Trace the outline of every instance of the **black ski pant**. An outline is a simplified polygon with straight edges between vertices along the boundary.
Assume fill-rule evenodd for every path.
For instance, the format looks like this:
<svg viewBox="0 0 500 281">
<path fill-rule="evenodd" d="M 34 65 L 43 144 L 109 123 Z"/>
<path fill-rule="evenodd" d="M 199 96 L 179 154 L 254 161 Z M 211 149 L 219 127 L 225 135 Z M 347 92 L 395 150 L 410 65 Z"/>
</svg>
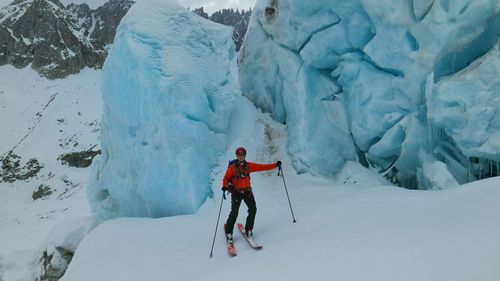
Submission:
<svg viewBox="0 0 500 281">
<path fill-rule="evenodd" d="M 227 220 L 226 225 L 226 233 L 233 233 L 234 226 L 237 219 L 240 206 L 243 199 L 248 208 L 248 215 L 246 221 L 245 230 L 251 230 L 253 229 L 256 213 L 257 211 L 255 199 L 252 191 L 248 191 L 244 193 L 241 193 L 234 191 L 231 196 L 231 211 Z"/>
</svg>

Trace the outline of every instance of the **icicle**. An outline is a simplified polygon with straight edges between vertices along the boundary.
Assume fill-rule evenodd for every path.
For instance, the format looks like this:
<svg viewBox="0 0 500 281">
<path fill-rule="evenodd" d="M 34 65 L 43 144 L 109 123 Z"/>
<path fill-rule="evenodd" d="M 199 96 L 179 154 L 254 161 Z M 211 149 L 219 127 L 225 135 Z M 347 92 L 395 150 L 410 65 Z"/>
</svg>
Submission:
<svg viewBox="0 0 500 281">
<path fill-rule="evenodd" d="M 478 171 L 479 176 L 479 180 L 483 179 L 482 178 L 482 168 L 483 164 L 482 166 L 483 159 L 481 158 L 479 158 L 479 170 L 478 168 L 479 173 Z"/>
<path fill-rule="evenodd" d="M 427 139 L 429 147 L 432 147 L 432 137 L 430 127 L 431 129 L 431 125 L 429 121 L 427 121 L 427 127 L 426 125 L 427 135 Z"/>
<path fill-rule="evenodd" d="M 470 178 L 471 172 L 471 162 L 470 157 L 467 157 L 468 161 L 468 171 L 467 178 L 467 182 L 471 182 Z"/>
<path fill-rule="evenodd" d="M 487 159 L 483 158 L 481 158 L 481 163 L 482 161 L 481 165 L 482 169 L 481 170 L 481 175 L 482 179 L 487 178 L 488 171 L 487 168 L 488 170 L 487 163 Z"/>
<path fill-rule="evenodd" d="M 433 148 L 435 147 L 438 140 L 437 139 L 437 134 L 436 127 L 433 123 L 431 127 L 432 133 L 432 144 Z"/>
<path fill-rule="evenodd" d="M 428 126 L 429 130 L 429 135 L 430 143 L 429 141 L 431 149 L 432 150 L 434 146 L 433 126 L 433 125 L 431 122 Z"/>
</svg>

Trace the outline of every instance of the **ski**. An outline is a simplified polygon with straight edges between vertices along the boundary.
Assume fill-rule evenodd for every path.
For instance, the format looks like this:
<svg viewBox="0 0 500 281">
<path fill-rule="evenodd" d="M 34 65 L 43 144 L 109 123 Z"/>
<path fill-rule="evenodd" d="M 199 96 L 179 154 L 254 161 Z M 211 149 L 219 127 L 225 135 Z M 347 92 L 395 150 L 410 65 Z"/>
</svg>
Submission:
<svg viewBox="0 0 500 281">
<path fill-rule="evenodd" d="M 234 246 L 234 243 L 227 243 L 228 252 L 229 256 L 233 257 L 237 255 L 236 250 Z"/>
<path fill-rule="evenodd" d="M 234 242 L 230 243 L 227 241 L 226 237 L 223 237 L 226 239 L 227 248 L 229 256 L 232 257 L 236 256 L 237 255 L 236 250 L 234 244 Z M 224 236 L 225 236 L 225 230 L 226 224 L 224 224 Z"/>
<path fill-rule="evenodd" d="M 251 246 L 253 248 L 259 250 L 263 248 L 263 246 L 257 244 L 253 238 L 250 238 L 246 236 L 245 231 L 244 225 L 240 223 L 237 224 L 238 228 L 242 234 Z"/>
</svg>

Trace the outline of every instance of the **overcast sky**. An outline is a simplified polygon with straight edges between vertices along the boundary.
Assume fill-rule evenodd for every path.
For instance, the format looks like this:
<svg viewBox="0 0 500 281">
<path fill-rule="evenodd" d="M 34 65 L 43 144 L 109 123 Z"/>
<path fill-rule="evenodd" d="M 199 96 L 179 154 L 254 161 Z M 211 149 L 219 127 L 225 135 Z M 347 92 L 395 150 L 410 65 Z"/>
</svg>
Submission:
<svg viewBox="0 0 500 281">
<path fill-rule="evenodd" d="M 192 9 L 201 7 L 201 6 L 205 7 L 205 11 L 210 14 L 217 10 L 224 8 L 236 8 L 248 10 L 249 8 L 253 8 L 256 0 L 176 0 L 184 6 L 189 7 Z"/>
</svg>

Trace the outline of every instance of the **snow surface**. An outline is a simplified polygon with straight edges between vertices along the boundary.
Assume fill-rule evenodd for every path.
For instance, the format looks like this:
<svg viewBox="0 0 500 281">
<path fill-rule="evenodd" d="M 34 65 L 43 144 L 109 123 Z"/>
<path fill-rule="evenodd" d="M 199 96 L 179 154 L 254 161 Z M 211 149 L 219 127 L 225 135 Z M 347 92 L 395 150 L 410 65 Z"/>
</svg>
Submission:
<svg viewBox="0 0 500 281">
<path fill-rule="evenodd" d="M 417 177 L 417 171 L 427 164 L 419 157 L 419 151 L 423 150 L 445 164 L 459 183 L 497 174 L 492 172 L 500 161 L 499 138 L 499 102 L 498 47 L 500 35 L 500 6 L 498 0 L 460 1 L 343 1 L 259 0 L 256 4 L 239 60 L 241 89 L 244 95 L 265 112 L 271 113 L 274 119 L 288 125 L 289 142 L 288 147 L 295 168 L 300 172 L 310 172 L 330 176 L 339 171 L 345 161 L 356 160 L 388 174 L 399 184 L 411 188 L 423 187 L 426 179 Z"/>
<path fill-rule="evenodd" d="M 34 157 L 44 166 L 37 176 L 26 181 L 0 182 L 0 280 L 34 280 L 35 276 L 40 276 L 42 252 L 54 253 L 56 246 L 74 249 L 86 232 L 82 230 L 91 225 L 92 221 L 86 193 L 86 187 L 89 175 L 89 169 L 64 166 L 57 158 L 64 153 L 86 150 L 93 146 L 98 149 L 99 130 L 102 105 L 100 94 L 101 71 L 85 69 L 79 74 L 60 80 L 49 80 L 41 77 L 29 67 L 17 69 L 9 65 L 0 67 L 0 130 L 0 155 L 4 156 L 10 150 L 21 157 L 21 166 Z M 42 184 L 51 188 L 53 194 L 33 201 L 32 194 Z M 53 230 L 56 226 L 60 230 Z"/>
<path fill-rule="evenodd" d="M 335 183 L 316 177 L 296 174 L 287 160 L 284 171 L 297 222 L 293 224 L 282 181 L 275 173 L 256 174 L 252 177 L 258 209 L 254 238 L 265 247 L 260 251 L 253 250 L 239 233 L 235 233 L 235 243 L 238 255 L 231 259 L 227 254 L 220 224 L 212 260 L 209 255 L 221 198 L 218 196 L 204 205 L 197 214 L 156 219 L 140 218 L 123 218 L 106 221 L 91 232 L 81 243 L 62 281 L 95 280 L 187 280 L 385 280 L 425 280 L 429 281 L 452 280 L 472 280 L 495 281 L 500 279 L 500 223 L 497 216 L 500 211 L 500 178 L 492 178 L 451 189 L 436 191 L 413 191 L 380 184 L 384 182 L 355 163 L 349 162 L 341 171 Z M 221 225 L 229 213 L 229 201 L 223 201 Z M 239 221 L 244 221 L 246 206 L 241 207 Z M 218 176 L 222 177 L 225 161 L 221 161 Z M 214 191 L 219 188 L 215 182 Z"/>
<path fill-rule="evenodd" d="M 173 2 L 143 0 L 137 3 L 130 9 L 119 25 L 113 46 L 104 66 L 103 95 L 105 104 L 102 133 L 103 156 L 94 161 L 94 170 L 89 188 L 89 198 L 95 216 L 101 220 L 121 216 L 141 216 L 156 217 L 194 213 L 212 193 L 209 184 L 209 179 L 218 158 L 226 149 L 226 135 L 238 89 L 232 68 L 236 61 L 231 29 L 204 19 Z"/>
</svg>

